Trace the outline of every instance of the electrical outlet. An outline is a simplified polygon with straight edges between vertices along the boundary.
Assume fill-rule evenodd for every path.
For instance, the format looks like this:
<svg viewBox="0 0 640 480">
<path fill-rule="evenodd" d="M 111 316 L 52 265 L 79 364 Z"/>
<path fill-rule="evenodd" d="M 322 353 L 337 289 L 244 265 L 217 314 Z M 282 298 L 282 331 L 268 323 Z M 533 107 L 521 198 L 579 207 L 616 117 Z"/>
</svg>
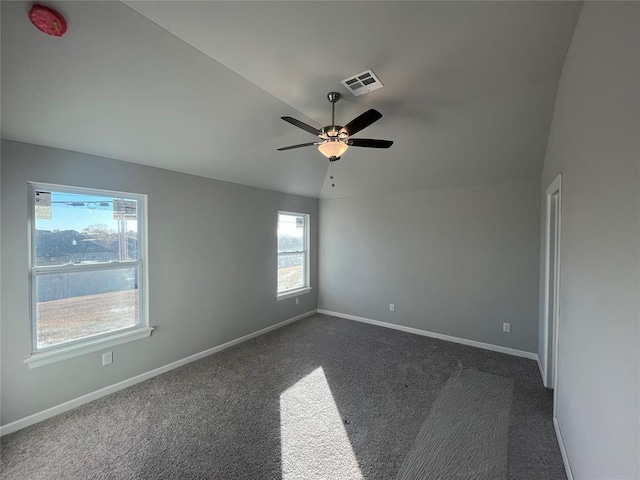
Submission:
<svg viewBox="0 0 640 480">
<path fill-rule="evenodd" d="M 511 326 L 510 323 L 503 323 L 503 332 L 508 333 L 510 333 Z"/>
<path fill-rule="evenodd" d="M 395 304 L 391 303 L 393 304 L 389 304 L 389 310 L 392 312 L 396 311 L 395 310 Z"/>
<path fill-rule="evenodd" d="M 107 353 L 103 353 L 102 360 L 102 365 L 105 366 L 113 363 L 113 352 L 105 352 Z"/>
<path fill-rule="evenodd" d="M 296 298 L 295 300 L 295 304 L 298 305 L 299 305 L 299 298 Z"/>
</svg>

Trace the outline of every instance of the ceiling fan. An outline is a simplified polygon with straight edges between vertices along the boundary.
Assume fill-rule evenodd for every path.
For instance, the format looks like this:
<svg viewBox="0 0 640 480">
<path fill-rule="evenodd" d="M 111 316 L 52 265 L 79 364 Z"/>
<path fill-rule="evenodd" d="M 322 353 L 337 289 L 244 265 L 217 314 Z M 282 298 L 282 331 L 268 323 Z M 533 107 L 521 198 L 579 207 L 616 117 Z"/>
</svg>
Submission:
<svg viewBox="0 0 640 480">
<path fill-rule="evenodd" d="M 335 125 L 335 103 L 341 98 L 341 94 L 337 92 L 328 92 L 327 99 L 332 105 L 332 121 L 331 125 L 318 129 L 289 116 L 280 117 L 285 121 L 319 137 L 319 141 L 300 144 L 280 148 L 276 150 L 281 151 L 311 146 L 318 146 L 319 151 L 332 162 L 338 161 L 350 146 L 372 148 L 390 148 L 394 141 L 374 139 L 352 138 L 351 137 L 381 118 L 382 114 L 374 109 L 370 109 L 354 119 L 345 126 Z"/>
</svg>

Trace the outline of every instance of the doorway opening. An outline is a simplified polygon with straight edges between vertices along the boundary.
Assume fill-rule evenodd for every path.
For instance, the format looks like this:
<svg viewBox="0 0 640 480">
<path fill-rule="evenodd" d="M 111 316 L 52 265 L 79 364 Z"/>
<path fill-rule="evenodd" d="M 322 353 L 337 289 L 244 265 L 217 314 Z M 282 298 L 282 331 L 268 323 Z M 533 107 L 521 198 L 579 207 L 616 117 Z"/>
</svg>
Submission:
<svg viewBox="0 0 640 480">
<path fill-rule="evenodd" d="M 543 349 L 543 380 L 544 386 L 556 390 L 556 384 L 558 341 L 559 295 L 560 269 L 559 271 L 560 250 L 561 210 L 561 175 L 558 175 L 551 183 L 547 189 L 546 194 L 545 248 L 544 321 L 545 331 Z"/>
</svg>

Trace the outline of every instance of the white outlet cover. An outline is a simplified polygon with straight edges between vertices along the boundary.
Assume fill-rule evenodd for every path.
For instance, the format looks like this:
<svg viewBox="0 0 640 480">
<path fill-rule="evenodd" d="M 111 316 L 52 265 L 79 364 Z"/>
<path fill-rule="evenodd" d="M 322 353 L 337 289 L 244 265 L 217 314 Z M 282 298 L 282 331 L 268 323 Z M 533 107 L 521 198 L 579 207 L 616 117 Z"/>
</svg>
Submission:
<svg viewBox="0 0 640 480">
<path fill-rule="evenodd" d="M 113 363 L 113 352 L 106 352 L 108 353 L 104 353 L 102 357 L 102 362 L 103 366 L 105 366 Z"/>
</svg>

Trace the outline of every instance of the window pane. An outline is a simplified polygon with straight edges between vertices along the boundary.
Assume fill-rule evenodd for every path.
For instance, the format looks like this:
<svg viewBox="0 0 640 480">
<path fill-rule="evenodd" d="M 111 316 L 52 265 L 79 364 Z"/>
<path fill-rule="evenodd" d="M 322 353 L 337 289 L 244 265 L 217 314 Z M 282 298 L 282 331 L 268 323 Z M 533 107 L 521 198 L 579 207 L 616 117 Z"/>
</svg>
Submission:
<svg viewBox="0 0 640 480">
<path fill-rule="evenodd" d="M 42 348 L 103 333 L 134 326 L 140 324 L 138 312 L 138 266 L 129 268 L 49 274 L 39 274 L 36 279 L 37 337 L 37 348 Z"/>
<path fill-rule="evenodd" d="M 302 216 L 278 214 L 278 252 L 297 252 L 305 250 L 305 242 L 304 238 L 305 230 L 305 218 Z"/>
<path fill-rule="evenodd" d="M 117 198 L 110 196 L 35 190 L 35 266 L 92 263 L 100 263 L 138 259 L 138 224 L 137 217 L 138 203 L 135 199 Z"/>
<path fill-rule="evenodd" d="M 278 292 L 281 292 L 303 287 L 305 286 L 304 277 L 304 260 L 305 256 L 304 252 L 299 254 L 278 255 Z"/>
</svg>

